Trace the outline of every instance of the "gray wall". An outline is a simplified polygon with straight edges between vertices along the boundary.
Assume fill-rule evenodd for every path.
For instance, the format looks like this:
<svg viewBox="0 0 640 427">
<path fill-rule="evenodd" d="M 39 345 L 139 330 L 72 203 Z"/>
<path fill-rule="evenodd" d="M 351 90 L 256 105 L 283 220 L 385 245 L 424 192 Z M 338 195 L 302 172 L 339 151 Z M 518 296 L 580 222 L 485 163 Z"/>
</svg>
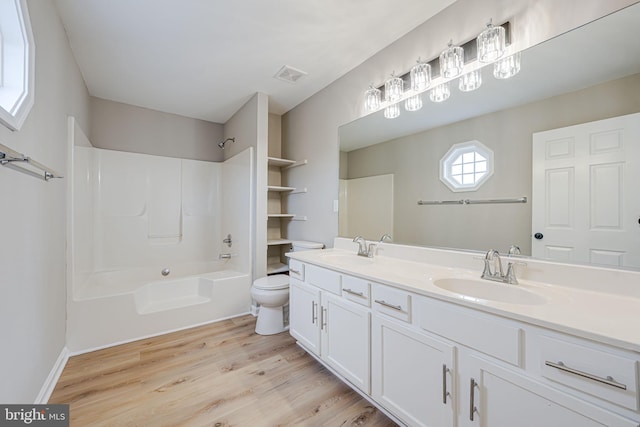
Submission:
<svg viewBox="0 0 640 427">
<path fill-rule="evenodd" d="M 226 122 L 224 128 L 224 138 L 235 137 L 237 142 L 226 145 L 224 152 L 225 160 L 250 147 L 254 147 L 254 182 L 252 230 L 252 240 L 254 251 L 253 256 L 253 272 L 254 278 L 266 276 L 266 258 L 267 242 L 266 238 L 267 194 L 266 190 L 267 180 L 268 124 L 269 120 L 268 109 L 268 96 L 262 93 L 257 93 Z"/>
<path fill-rule="evenodd" d="M 308 187 L 309 193 L 289 200 L 289 210 L 303 216 L 307 216 L 309 220 L 291 222 L 288 232 L 289 238 L 321 241 L 331 247 L 338 232 L 338 215 L 333 210 L 333 201 L 338 199 L 338 178 L 339 170 L 338 127 L 362 116 L 363 92 L 369 84 L 383 82 L 394 70 L 399 74 L 410 69 L 418 57 L 433 59 L 444 49 L 450 39 L 456 41 L 473 39 L 483 28 L 488 18 L 492 17 L 494 22 L 511 21 L 513 30 L 513 39 L 519 50 L 529 47 L 635 2 L 630 0 L 613 0 L 605 2 L 598 0 L 460 0 L 348 73 L 283 116 L 283 156 L 294 159 L 308 159 L 310 164 L 290 170 L 288 184 L 295 187 Z"/>
<path fill-rule="evenodd" d="M 116 102 L 95 97 L 91 97 L 90 109 L 91 117 L 91 131 L 88 135 L 94 147 L 116 150 L 188 159 L 211 161 L 224 161 L 224 153 L 218 148 L 217 143 L 223 139 L 224 126 L 219 124 Z"/>
<path fill-rule="evenodd" d="M 2 344 L 0 355 L 0 403 L 27 403 L 35 401 L 48 375 L 65 345 L 66 311 L 65 255 L 66 229 L 66 179 L 58 179 L 47 182 L 14 171 L 0 166 L 0 192 L 3 196 L 0 209 L 3 236 L 0 240 L 0 333 Z M 35 42 L 35 104 L 21 130 L 13 132 L 0 125 L 0 142 L 35 159 L 61 173 L 66 175 L 67 163 L 67 115 L 74 115 L 84 129 L 89 129 L 89 97 L 53 2 L 37 0 L 28 0 L 28 5 Z"/>
<path fill-rule="evenodd" d="M 532 133 L 631 113 L 640 112 L 640 74 L 546 100 L 463 121 L 350 152 L 341 154 L 341 169 L 346 171 L 348 179 L 394 173 L 394 241 L 411 244 L 484 250 L 492 247 L 506 253 L 511 243 L 520 246 L 523 254 L 530 254 L 531 244 Z M 477 139 L 494 151 L 495 170 L 493 176 L 475 192 L 454 193 L 439 180 L 439 162 L 453 144 Z M 528 196 L 529 204 L 449 206 L 417 206 L 416 200 L 456 200 L 462 198 L 487 199 Z M 342 163 L 346 154 L 347 166 Z"/>
</svg>

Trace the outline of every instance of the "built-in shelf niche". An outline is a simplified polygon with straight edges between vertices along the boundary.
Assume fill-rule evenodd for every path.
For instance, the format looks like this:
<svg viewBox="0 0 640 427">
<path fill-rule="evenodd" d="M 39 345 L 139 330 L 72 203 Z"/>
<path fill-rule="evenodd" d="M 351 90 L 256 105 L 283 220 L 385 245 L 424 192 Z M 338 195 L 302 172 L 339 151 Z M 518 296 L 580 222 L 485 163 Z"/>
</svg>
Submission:
<svg viewBox="0 0 640 427">
<path fill-rule="evenodd" d="M 287 186 L 283 179 L 283 170 L 307 164 L 307 160 L 298 161 L 276 157 L 267 157 L 268 169 L 268 182 L 267 189 L 268 195 L 267 218 L 267 274 L 283 273 L 288 271 L 288 265 L 284 254 L 290 251 L 292 241 L 286 238 L 286 230 L 288 221 L 295 220 L 305 220 L 306 218 L 297 216 L 293 213 L 283 212 L 283 198 L 291 195 L 303 193 L 307 193 L 307 188 L 299 189 Z"/>
</svg>

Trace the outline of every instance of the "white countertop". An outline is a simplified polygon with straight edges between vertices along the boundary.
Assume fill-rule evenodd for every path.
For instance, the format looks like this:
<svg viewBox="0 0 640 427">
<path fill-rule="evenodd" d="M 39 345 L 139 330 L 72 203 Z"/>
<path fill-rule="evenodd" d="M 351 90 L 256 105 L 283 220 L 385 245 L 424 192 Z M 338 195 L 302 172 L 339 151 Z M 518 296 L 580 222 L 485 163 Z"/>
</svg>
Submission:
<svg viewBox="0 0 640 427">
<path fill-rule="evenodd" d="M 372 259 L 356 256 L 355 252 L 342 249 L 329 249 L 320 251 L 293 252 L 286 255 L 291 258 L 383 284 L 389 285 L 429 297 L 450 302 L 539 326 L 567 333 L 640 353 L 640 298 L 622 294 L 543 283 L 519 278 L 520 285 L 508 285 L 495 282 L 495 286 L 517 286 L 543 297 L 545 302 L 538 304 L 522 304 L 472 298 L 445 290 L 434 284 L 435 280 L 454 277 L 480 280 L 481 268 L 477 270 L 454 268 L 384 256 L 377 256 Z"/>
</svg>

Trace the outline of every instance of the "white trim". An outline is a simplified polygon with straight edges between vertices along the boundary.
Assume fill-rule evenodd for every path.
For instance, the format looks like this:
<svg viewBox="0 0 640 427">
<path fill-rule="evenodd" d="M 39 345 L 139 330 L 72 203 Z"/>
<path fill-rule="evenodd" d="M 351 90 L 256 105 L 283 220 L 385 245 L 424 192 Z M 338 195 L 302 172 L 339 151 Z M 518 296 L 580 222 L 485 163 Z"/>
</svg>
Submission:
<svg viewBox="0 0 640 427">
<path fill-rule="evenodd" d="M 2 102 L 6 105 L 0 105 L 0 124 L 4 124 L 9 129 L 15 131 L 20 129 L 34 104 L 35 76 L 35 45 L 26 0 L 13 0 L 13 5 L 17 14 L 16 18 L 21 21 L 16 26 L 20 36 L 24 43 L 24 48 L 20 55 L 16 58 L 12 56 L 12 60 L 21 62 L 21 76 L 12 81 L 10 85 L 6 80 L 8 77 L 6 71 L 3 75 L 3 86 L 0 87 L 0 92 L 4 90 L 17 91 L 17 95 L 10 97 L 14 100 L 10 102 Z M 7 50 L 3 47 L 0 51 L 5 55 Z M 8 66 L 5 63 L 3 67 Z"/>
<path fill-rule="evenodd" d="M 70 355 L 68 348 L 65 346 L 58 357 L 35 400 L 34 404 L 47 404 L 50 397 L 66 365 L 69 359 Z"/>
</svg>

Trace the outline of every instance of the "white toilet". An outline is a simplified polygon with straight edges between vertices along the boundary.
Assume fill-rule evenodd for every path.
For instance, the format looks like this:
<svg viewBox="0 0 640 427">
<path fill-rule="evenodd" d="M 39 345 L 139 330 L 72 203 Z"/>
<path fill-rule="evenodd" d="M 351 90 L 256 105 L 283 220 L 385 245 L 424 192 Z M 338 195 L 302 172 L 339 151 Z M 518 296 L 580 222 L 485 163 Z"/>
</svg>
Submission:
<svg viewBox="0 0 640 427">
<path fill-rule="evenodd" d="M 278 274 L 260 278 L 255 280 L 251 289 L 251 296 L 260 305 L 256 325 L 256 333 L 262 335 L 271 335 L 283 332 L 289 329 L 288 320 L 288 310 L 289 294 L 289 276 L 285 274 Z M 301 251 L 322 249 L 325 246 L 321 243 L 304 241 L 292 241 L 293 252 Z"/>
</svg>

